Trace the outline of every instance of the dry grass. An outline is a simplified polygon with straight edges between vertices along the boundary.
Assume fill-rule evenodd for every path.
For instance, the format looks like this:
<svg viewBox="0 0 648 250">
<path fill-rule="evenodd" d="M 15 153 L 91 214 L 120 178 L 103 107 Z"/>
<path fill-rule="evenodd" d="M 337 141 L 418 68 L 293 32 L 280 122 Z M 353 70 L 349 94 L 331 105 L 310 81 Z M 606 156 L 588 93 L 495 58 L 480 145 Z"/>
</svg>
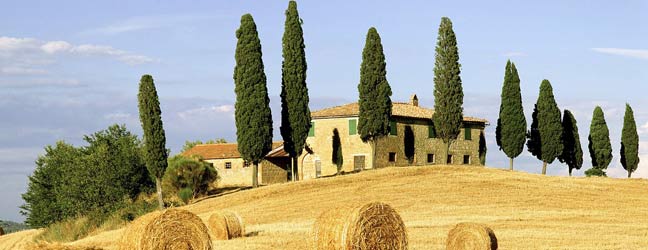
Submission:
<svg viewBox="0 0 648 250">
<path fill-rule="evenodd" d="M 498 248 L 497 239 L 493 230 L 484 224 L 476 223 L 459 223 L 448 233 L 448 237 L 446 241 L 446 250 L 497 250 Z"/>
<path fill-rule="evenodd" d="M 640 179 L 578 178 L 545 176 L 487 168 L 431 166 L 427 167 L 391 168 L 329 178 L 268 186 L 252 190 L 247 190 L 206 200 L 184 207 L 205 219 L 215 210 L 226 210 L 237 211 L 246 223 L 246 237 L 223 241 L 213 241 L 214 249 L 313 249 L 311 233 L 313 224 L 318 215 L 342 204 L 381 201 L 391 205 L 401 216 L 407 228 L 409 241 L 409 249 L 444 249 L 448 231 L 460 222 L 475 222 L 489 225 L 497 234 L 499 249 L 645 249 L 648 244 L 648 181 Z M 115 245 L 119 239 L 120 231 L 109 231 L 89 238 L 78 241 L 89 247 L 93 242 L 107 250 L 115 249 Z M 30 239 L 35 235 L 34 230 L 0 236 L 0 249 L 21 249 L 14 246 Z"/>
<path fill-rule="evenodd" d="M 398 250 L 407 249 L 407 235 L 405 226 L 401 218 L 395 210 L 385 203 L 379 202 L 372 202 L 365 204 L 361 204 L 350 206 L 341 206 L 325 212 L 320 215 L 315 222 L 313 228 L 313 243 L 316 249 L 323 250 L 338 250 L 371 249 Z"/>
</svg>

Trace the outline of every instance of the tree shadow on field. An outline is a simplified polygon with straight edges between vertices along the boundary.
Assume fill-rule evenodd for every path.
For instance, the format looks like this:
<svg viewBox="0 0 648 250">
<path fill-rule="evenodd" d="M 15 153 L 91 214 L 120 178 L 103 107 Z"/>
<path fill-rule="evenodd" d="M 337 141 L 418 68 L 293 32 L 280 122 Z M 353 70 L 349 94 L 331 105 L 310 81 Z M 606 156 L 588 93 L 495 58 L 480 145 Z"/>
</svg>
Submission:
<svg viewBox="0 0 648 250">
<path fill-rule="evenodd" d="M 263 232 L 261 231 L 251 231 L 253 232 L 248 232 L 243 236 L 247 237 L 251 237 L 258 236 L 260 232 Z"/>
</svg>

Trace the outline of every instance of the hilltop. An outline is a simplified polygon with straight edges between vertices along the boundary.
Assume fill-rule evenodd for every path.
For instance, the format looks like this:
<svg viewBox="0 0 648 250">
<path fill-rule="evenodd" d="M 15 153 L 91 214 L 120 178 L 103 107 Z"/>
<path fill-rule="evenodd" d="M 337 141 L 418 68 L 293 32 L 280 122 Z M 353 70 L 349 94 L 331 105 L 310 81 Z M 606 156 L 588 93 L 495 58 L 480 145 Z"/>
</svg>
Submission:
<svg viewBox="0 0 648 250">
<path fill-rule="evenodd" d="M 447 233 L 458 222 L 480 222 L 490 225 L 496 233 L 501 249 L 638 249 L 648 247 L 648 218 L 644 215 L 648 213 L 648 180 L 636 179 L 588 178 L 546 176 L 488 168 L 452 166 L 426 166 L 418 167 L 388 168 L 349 175 L 267 186 L 252 190 L 248 190 L 209 199 L 184 207 L 204 218 L 208 217 L 211 211 L 222 209 L 237 211 L 245 221 L 248 237 L 214 243 L 216 249 L 309 249 L 311 242 L 310 230 L 315 219 L 321 212 L 335 208 L 338 204 L 374 201 L 381 201 L 391 204 L 401 215 L 408 229 L 410 249 L 443 249 Z M 122 230 L 113 230 L 71 243 L 75 245 L 98 246 L 107 249 L 115 249 L 115 243 L 120 237 Z M 10 249 L 36 235 L 37 231 L 28 230 L 0 237 L 0 249 Z"/>
</svg>

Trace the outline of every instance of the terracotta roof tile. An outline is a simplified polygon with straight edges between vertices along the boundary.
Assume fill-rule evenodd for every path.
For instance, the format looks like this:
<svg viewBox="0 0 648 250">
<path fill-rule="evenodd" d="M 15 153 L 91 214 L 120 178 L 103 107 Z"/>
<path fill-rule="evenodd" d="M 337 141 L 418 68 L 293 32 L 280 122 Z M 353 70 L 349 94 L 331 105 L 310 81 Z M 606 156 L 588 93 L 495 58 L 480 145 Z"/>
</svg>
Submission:
<svg viewBox="0 0 648 250">
<path fill-rule="evenodd" d="M 241 158 L 237 148 L 237 144 L 233 143 L 222 143 L 218 144 L 201 144 L 197 145 L 181 154 L 187 156 L 197 155 L 202 157 L 204 159 L 222 159 Z M 283 141 L 279 141 L 277 142 L 273 142 L 272 147 L 273 150 L 283 145 Z"/>
<path fill-rule="evenodd" d="M 327 108 L 312 112 L 311 115 L 313 119 L 347 117 L 354 117 L 359 115 L 359 106 L 357 102 L 343 105 Z M 406 117 L 411 118 L 430 119 L 434 113 L 434 110 L 413 105 L 408 103 L 398 102 L 392 102 L 392 116 Z M 488 123 L 485 119 L 467 116 L 464 116 L 464 121 L 473 122 L 479 122 Z"/>
</svg>

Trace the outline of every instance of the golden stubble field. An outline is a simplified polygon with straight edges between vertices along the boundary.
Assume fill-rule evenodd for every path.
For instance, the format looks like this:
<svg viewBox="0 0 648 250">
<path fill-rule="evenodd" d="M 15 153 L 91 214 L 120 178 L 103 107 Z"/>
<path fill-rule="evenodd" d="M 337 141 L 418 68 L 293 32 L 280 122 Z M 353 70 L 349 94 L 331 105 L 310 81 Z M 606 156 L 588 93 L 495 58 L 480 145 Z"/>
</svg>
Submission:
<svg viewBox="0 0 648 250">
<path fill-rule="evenodd" d="M 499 242 L 500 249 L 648 249 L 648 180 L 638 179 L 628 179 L 553 177 L 488 168 L 449 166 L 427 166 L 423 167 L 391 168 L 369 171 L 357 174 L 269 186 L 253 190 L 248 190 L 202 201 L 182 208 L 195 213 L 205 220 L 213 211 L 223 209 L 239 212 L 245 222 L 247 237 L 224 241 L 214 241 L 215 249 L 312 249 L 311 229 L 317 216 L 324 211 L 334 209 L 339 204 L 381 201 L 390 204 L 400 213 L 408 230 L 410 249 L 444 249 L 447 233 L 458 222 L 477 222 L 487 224 L 494 230 Z M 114 250 L 123 230 L 105 232 L 70 244 L 80 246 L 94 246 Z M 38 232 L 33 230 L 0 237 L 0 249 L 20 249 L 19 245 L 31 240 Z"/>
</svg>

